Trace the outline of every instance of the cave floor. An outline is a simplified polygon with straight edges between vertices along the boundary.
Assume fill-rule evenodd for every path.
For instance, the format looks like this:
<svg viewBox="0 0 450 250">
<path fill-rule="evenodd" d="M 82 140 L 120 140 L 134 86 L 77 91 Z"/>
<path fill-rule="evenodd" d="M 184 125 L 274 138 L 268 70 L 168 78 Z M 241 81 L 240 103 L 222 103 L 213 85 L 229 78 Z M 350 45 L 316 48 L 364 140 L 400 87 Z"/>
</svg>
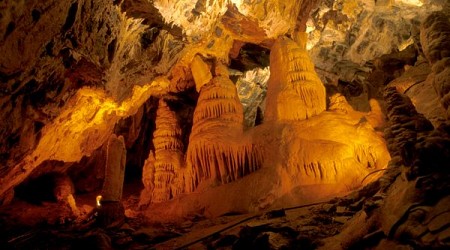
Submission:
<svg viewBox="0 0 450 250">
<path fill-rule="evenodd" d="M 320 240 L 337 234 L 342 227 L 343 223 L 349 219 L 359 207 L 357 203 L 346 206 L 342 206 L 345 202 L 341 199 L 336 199 L 316 205 L 283 210 L 274 210 L 263 213 L 253 214 L 230 214 L 215 218 L 206 218 L 201 215 L 194 215 L 178 223 L 150 223 L 139 212 L 128 209 L 137 203 L 137 195 L 129 195 L 124 202 L 127 217 L 125 223 L 112 228 L 101 228 L 96 225 L 93 209 L 96 198 L 92 195 L 79 195 L 76 200 L 82 214 L 78 219 L 69 217 L 70 209 L 55 202 L 43 202 L 38 205 L 19 200 L 15 200 L 10 206 L 5 207 L 0 210 L 0 221 L 2 225 L 0 232 L 0 249 L 79 249 L 83 248 L 96 249 L 276 249 L 281 247 L 289 249 L 314 249 L 320 246 Z"/>
</svg>

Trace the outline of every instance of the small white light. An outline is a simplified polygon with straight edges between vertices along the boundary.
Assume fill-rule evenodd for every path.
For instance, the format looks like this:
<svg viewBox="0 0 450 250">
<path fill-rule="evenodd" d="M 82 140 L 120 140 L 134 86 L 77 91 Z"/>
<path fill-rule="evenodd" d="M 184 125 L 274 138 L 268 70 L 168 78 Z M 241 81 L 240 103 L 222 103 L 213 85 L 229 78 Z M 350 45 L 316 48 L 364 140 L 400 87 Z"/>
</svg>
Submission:
<svg viewBox="0 0 450 250">
<path fill-rule="evenodd" d="M 99 194 L 96 198 L 96 203 L 97 207 L 101 207 L 101 202 L 102 196 L 100 195 Z"/>
</svg>

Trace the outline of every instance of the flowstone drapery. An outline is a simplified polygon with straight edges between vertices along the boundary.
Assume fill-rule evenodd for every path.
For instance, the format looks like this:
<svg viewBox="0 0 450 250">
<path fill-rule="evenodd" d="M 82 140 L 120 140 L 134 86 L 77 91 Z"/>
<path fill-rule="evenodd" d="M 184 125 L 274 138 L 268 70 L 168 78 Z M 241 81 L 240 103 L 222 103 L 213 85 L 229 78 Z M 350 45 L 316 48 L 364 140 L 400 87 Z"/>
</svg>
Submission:
<svg viewBox="0 0 450 250">
<path fill-rule="evenodd" d="M 238 97 L 236 88 L 232 81 L 228 78 L 228 69 L 220 63 L 215 66 L 215 77 L 207 84 L 201 88 L 197 106 L 194 113 L 194 120 L 187 153 L 187 163 L 190 168 L 192 182 L 187 185 L 186 190 L 192 190 L 199 185 L 202 180 L 212 179 L 217 180 L 222 183 L 227 183 L 235 180 L 254 171 L 260 167 L 261 163 L 261 156 L 249 139 L 243 138 L 243 109 Z"/>
</svg>

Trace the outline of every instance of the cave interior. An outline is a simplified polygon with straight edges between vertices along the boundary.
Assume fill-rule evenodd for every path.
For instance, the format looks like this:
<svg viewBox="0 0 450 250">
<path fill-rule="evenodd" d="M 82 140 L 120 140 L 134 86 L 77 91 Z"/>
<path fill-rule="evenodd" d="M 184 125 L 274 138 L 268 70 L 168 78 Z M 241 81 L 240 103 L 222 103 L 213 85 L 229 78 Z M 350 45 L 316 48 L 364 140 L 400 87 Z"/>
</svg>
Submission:
<svg viewBox="0 0 450 250">
<path fill-rule="evenodd" d="M 6 0 L 0 2 L 0 107 L 0 249 L 391 249 L 450 249 L 450 0 L 113 0 L 26 1 Z"/>
</svg>

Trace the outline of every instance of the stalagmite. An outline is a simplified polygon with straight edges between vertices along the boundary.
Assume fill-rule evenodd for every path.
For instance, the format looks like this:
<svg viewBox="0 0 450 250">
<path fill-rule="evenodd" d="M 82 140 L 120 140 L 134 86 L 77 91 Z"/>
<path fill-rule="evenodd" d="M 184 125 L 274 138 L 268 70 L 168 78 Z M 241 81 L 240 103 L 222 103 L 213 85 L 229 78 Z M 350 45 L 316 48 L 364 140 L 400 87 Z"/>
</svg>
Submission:
<svg viewBox="0 0 450 250">
<path fill-rule="evenodd" d="M 156 129 L 153 135 L 153 140 L 155 152 L 150 152 L 149 157 L 145 163 L 143 173 L 143 177 L 144 189 L 141 194 L 141 207 L 151 203 L 155 203 L 169 200 L 183 191 L 184 184 L 180 176 L 180 172 L 183 164 L 183 144 L 181 140 L 182 132 L 179 126 L 175 112 L 171 111 L 165 100 L 160 99 L 158 106 L 157 114 L 155 123 Z"/>
<path fill-rule="evenodd" d="M 73 215 L 77 216 L 81 213 L 76 205 L 76 202 L 73 195 L 74 195 L 75 190 L 74 186 L 70 177 L 66 175 L 61 175 L 63 176 L 59 176 L 55 177 L 55 183 L 54 194 L 58 202 L 65 204 L 69 206 L 73 214 Z"/>
<path fill-rule="evenodd" d="M 306 43 L 301 40 L 307 37 L 297 34 L 297 43 L 286 37 L 279 38 L 272 47 L 270 58 L 271 66 L 271 74 L 268 85 L 267 98 L 267 106 L 265 116 L 267 121 L 277 121 L 282 120 L 289 121 L 302 120 L 319 114 L 326 109 L 326 101 L 325 88 L 314 70 L 314 65 L 304 47 Z"/>
<path fill-rule="evenodd" d="M 122 136 L 117 137 L 114 133 L 109 139 L 107 149 L 107 153 L 105 174 L 105 178 L 102 190 L 102 201 L 120 201 L 122 197 L 123 184 L 124 178 L 126 158 L 126 150 L 124 140 Z"/>
<path fill-rule="evenodd" d="M 238 97 L 236 88 L 232 82 L 228 77 L 228 70 L 222 63 L 215 66 L 215 77 L 207 84 L 202 87 L 200 93 L 197 106 L 194 113 L 194 121 L 187 153 L 187 160 L 188 164 L 191 168 L 191 177 L 192 182 L 187 183 L 187 190 L 192 190 L 199 185 L 202 180 L 210 179 L 217 180 L 221 183 L 227 183 L 233 181 L 258 169 L 262 161 L 261 156 L 251 141 L 243 136 L 243 109 Z"/>
<path fill-rule="evenodd" d="M 124 220 L 124 209 L 121 202 L 126 162 L 126 149 L 123 136 L 118 137 L 114 134 L 108 139 L 107 149 L 107 153 L 105 173 L 105 178 L 101 194 L 101 199 L 98 217 L 99 224 L 105 227 L 109 227 L 121 224 Z"/>
</svg>

